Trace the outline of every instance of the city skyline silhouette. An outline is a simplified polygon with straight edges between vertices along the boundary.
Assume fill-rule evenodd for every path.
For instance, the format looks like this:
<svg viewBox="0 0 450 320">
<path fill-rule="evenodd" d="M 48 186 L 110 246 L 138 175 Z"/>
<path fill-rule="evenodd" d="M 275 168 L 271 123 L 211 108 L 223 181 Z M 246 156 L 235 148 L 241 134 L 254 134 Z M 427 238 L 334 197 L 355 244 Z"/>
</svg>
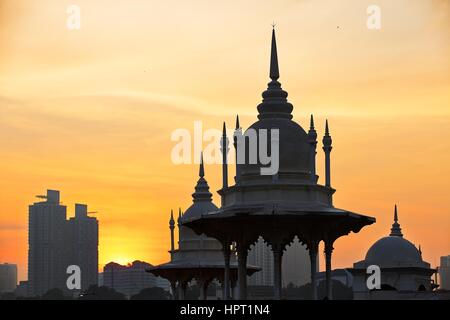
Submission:
<svg viewBox="0 0 450 320">
<path fill-rule="evenodd" d="M 166 226 L 170 209 L 188 208 L 198 165 L 174 165 L 170 160 L 170 133 L 177 128 L 192 130 L 194 120 L 202 120 L 205 128 L 220 128 L 223 120 L 232 127 L 237 113 L 244 129 L 255 121 L 255 108 L 267 78 L 267 35 L 268 23 L 246 23 L 244 27 L 231 26 L 227 29 L 215 25 L 211 33 L 201 28 L 200 22 L 188 25 L 185 16 L 178 23 L 188 26 L 183 39 L 176 35 L 177 27 L 154 30 L 156 22 L 147 22 L 140 28 L 125 18 L 124 37 L 129 41 L 117 55 L 107 53 L 112 49 L 122 48 L 111 35 L 105 36 L 95 52 L 89 45 L 102 38 L 100 22 L 92 23 L 87 20 L 78 34 L 63 30 L 50 33 L 38 46 L 36 36 L 29 33 L 33 19 L 41 17 L 34 6 L 21 23 L 5 19 L 0 24 L 25 37 L 20 41 L 8 43 L 4 35 L 0 35 L 0 49 L 4 49 L 6 59 L 0 62 L 0 108 L 2 115 L 0 132 L 3 160 L 0 168 L 2 209 L 0 215 L 0 262 L 18 263 L 20 280 L 26 280 L 28 207 L 45 189 L 56 189 L 62 192 L 62 202 L 70 208 L 79 201 L 96 210 L 100 221 L 99 268 L 111 261 L 125 263 L 140 260 L 156 265 L 167 261 L 170 236 Z M 424 23 L 432 29 L 410 37 L 389 14 L 380 35 L 364 29 L 350 13 L 345 19 L 316 17 L 325 24 L 319 31 L 313 18 L 294 22 L 289 14 L 280 11 L 276 27 L 281 29 L 279 47 L 283 84 L 295 106 L 293 118 L 305 128 L 309 127 L 309 114 L 314 114 L 317 129 L 323 135 L 325 118 L 329 119 L 334 141 L 332 159 L 333 184 L 339 191 L 335 197 L 335 205 L 375 216 L 378 223 L 338 241 L 332 268 L 344 268 L 361 259 L 371 244 L 385 234 L 386 226 L 391 224 L 393 203 L 399 204 L 408 238 L 423 249 L 425 260 L 436 266 L 440 256 L 448 255 L 450 216 L 448 163 L 450 159 L 448 97 L 449 46 L 444 37 L 449 27 L 439 13 L 441 8 L 437 5 L 423 8 Z M 220 205 L 221 165 L 207 165 L 208 179 L 215 204 Z M 419 9 L 395 7 L 395 12 L 405 11 L 406 18 L 400 20 L 415 30 L 422 30 L 421 25 L 408 19 Z M 324 184 L 323 153 L 318 149 L 317 173 Z M 46 46 L 53 44 L 57 36 L 64 39 L 51 58 Z M 25 59 L 23 46 L 36 47 L 36 59 Z M 225 22 L 235 16 L 226 10 L 221 17 Z M 122 8 L 120 4 L 107 11 L 113 16 Z M 50 19 L 42 26 L 50 30 L 56 22 Z M 183 58 L 173 53 L 184 48 L 188 51 Z M 95 12 L 101 8 L 80 2 Z M 114 31 L 114 24 L 105 19 L 104 24 Z M 135 20 L 145 21 L 135 10 Z M 264 6 L 260 12 L 267 14 L 271 11 Z M 142 53 L 133 53 L 133 48 L 142 48 Z M 323 5 L 317 5 L 313 12 L 319 12 Z M 14 7 L 9 3 L 2 13 Z M 44 15 L 51 18 L 53 13 L 44 11 Z M 356 45 L 358 40 L 369 47 Z"/>
</svg>

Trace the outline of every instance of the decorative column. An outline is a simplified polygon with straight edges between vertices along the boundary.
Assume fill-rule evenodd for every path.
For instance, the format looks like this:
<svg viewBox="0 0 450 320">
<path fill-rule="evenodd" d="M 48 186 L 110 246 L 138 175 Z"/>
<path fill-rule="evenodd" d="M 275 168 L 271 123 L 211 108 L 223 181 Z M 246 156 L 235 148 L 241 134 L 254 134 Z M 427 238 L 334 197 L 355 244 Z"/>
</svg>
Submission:
<svg viewBox="0 0 450 320">
<path fill-rule="evenodd" d="M 206 300 L 207 298 L 207 290 L 209 282 L 208 280 L 201 280 L 203 281 L 199 281 L 200 291 L 200 300 Z"/>
<path fill-rule="evenodd" d="M 245 157 L 245 146 L 243 139 L 242 130 L 239 123 L 239 117 L 237 114 L 236 121 L 236 125 L 234 133 L 234 146 L 236 155 L 235 156 L 236 166 L 236 170 L 235 183 L 238 184 L 240 183 L 241 173 L 241 166 L 240 166 L 243 159 L 239 156 L 243 152 Z"/>
<path fill-rule="evenodd" d="M 172 296 L 173 300 L 176 300 L 176 281 L 170 281 L 171 290 L 172 292 Z"/>
<path fill-rule="evenodd" d="M 333 247 L 333 241 L 329 240 L 328 240 L 326 241 L 325 242 L 325 246 L 324 253 L 325 251 L 326 271 L 326 295 L 329 300 L 333 299 L 332 298 L 332 269 L 331 262 Z"/>
<path fill-rule="evenodd" d="M 239 299 L 242 300 L 246 300 L 247 298 L 247 276 L 246 272 L 247 268 L 247 259 L 248 251 L 246 246 L 239 243 L 238 243 L 237 247 L 238 265 L 238 275 L 239 295 Z"/>
<path fill-rule="evenodd" d="M 169 221 L 169 225 L 171 238 L 171 250 L 170 252 L 171 256 L 171 260 L 173 260 L 173 255 L 175 250 L 174 241 L 174 234 L 175 222 L 173 216 L 173 210 L 171 210 L 171 216 Z"/>
<path fill-rule="evenodd" d="M 331 183 L 330 164 L 330 155 L 332 148 L 332 139 L 329 133 L 328 121 L 326 120 L 325 134 L 323 138 L 323 149 L 325 153 L 325 184 L 327 187 L 331 187 Z"/>
<path fill-rule="evenodd" d="M 308 139 L 310 146 L 310 180 L 312 184 L 316 184 L 316 157 L 317 151 L 316 153 L 317 143 L 317 133 L 314 126 L 314 121 L 313 116 L 311 113 L 310 124 L 310 128 L 308 134 Z"/>
<path fill-rule="evenodd" d="M 224 278 L 223 282 L 224 290 L 224 300 L 229 300 L 230 298 L 230 243 L 226 240 L 223 245 L 224 265 Z"/>
<path fill-rule="evenodd" d="M 226 125 L 224 121 L 223 126 L 223 130 L 221 142 L 222 162 L 222 173 L 223 181 L 222 188 L 224 189 L 228 187 L 228 168 L 227 157 L 229 150 L 229 142 L 226 133 Z M 222 206 L 224 205 L 223 202 L 223 198 L 222 201 Z"/>
<path fill-rule="evenodd" d="M 237 300 L 236 297 L 237 299 L 236 288 L 236 280 L 237 279 L 233 278 L 231 280 L 230 297 L 231 296 L 230 300 Z"/>
<path fill-rule="evenodd" d="M 179 284 L 179 300 L 185 300 L 186 291 L 187 287 L 187 282 L 185 281 L 180 281 Z"/>
<path fill-rule="evenodd" d="M 280 244 L 272 244 L 272 248 L 274 263 L 274 299 L 277 300 L 281 300 L 282 294 L 282 264 L 283 246 Z"/>
<path fill-rule="evenodd" d="M 313 300 L 317 300 L 318 298 L 316 280 L 317 259 L 318 246 L 319 242 L 314 240 L 310 242 L 309 246 L 309 250 L 311 269 L 311 278 L 312 294 L 312 298 Z"/>
</svg>

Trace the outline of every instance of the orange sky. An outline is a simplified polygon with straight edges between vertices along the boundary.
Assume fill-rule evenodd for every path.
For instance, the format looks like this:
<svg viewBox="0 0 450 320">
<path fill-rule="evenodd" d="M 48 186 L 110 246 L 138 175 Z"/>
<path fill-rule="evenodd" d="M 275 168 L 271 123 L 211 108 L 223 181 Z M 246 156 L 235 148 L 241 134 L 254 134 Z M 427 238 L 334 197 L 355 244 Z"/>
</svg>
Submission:
<svg viewBox="0 0 450 320">
<path fill-rule="evenodd" d="M 333 266 L 346 267 L 363 258 L 371 242 L 389 233 L 394 202 L 399 205 L 400 222 L 407 239 L 421 245 L 425 259 L 435 265 L 440 256 L 450 254 L 450 21 L 450 9 L 448 0 L 358 0 L 210 1 L 40 0 L 1 0 L 0 8 L 0 262 L 18 263 L 20 279 L 26 279 L 27 241 L 27 206 L 48 188 L 58 189 L 71 217 L 75 202 L 88 203 L 91 210 L 100 211 L 100 265 L 112 260 L 123 262 L 140 259 L 156 264 L 167 260 L 169 246 L 168 217 L 171 208 L 187 208 L 196 179 L 196 165 L 172 165 L 170 135 L 177 128 L 193 130 L 193 121 L 202 120 L 205 128 L 220 128 L 224 119 L 231 125 L 237 112 L 245 128 L 255 121 L 260 95 L 267 83 L 270 41 L 270 23 L 276 20 L 281 80 L 294 106 L 294 119 L 307 128 L 309 114 L 314 113 L 319 135 L 323 134 L 324 119 L 328 116 L 334 147 L 332 154 L 332 183 L 337 190 L 334 203 L 338 207 L 375 216 L 378 223 L 337 241 Z M 375 3 L 382 8 L 382 29 L 377 31 L 366 29 L 366 6 Z M 66 9 L 68 4 L 78 4 L 82 10 L 81 30 L 69 31 L 66 27 Z M 220 166 L 207 165 L 207 180 L 214 191 L 220 187 Z M 323 172 L 323 156 L 320 151 L 318 158 L 319 173 Z"/>
</svg>

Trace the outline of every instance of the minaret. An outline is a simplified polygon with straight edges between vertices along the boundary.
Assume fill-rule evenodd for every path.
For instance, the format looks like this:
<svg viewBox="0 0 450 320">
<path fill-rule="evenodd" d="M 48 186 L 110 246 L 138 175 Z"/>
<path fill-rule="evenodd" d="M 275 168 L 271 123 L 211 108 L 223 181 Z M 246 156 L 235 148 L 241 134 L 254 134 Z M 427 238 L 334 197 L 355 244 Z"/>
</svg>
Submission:
<svg viewBox="0 0 450 320">
<path fill-rule="evenodd" d="M 234 134 L 234 138 L 235 158 L 235 164 L 236 170 L 235 183 L 238 184 L 240 183 L 241 173 L 241 164 L 239 160 L 243 160 L 244 159 L 240 159 L 239 155 L 240 151 L 241 153 L 245 150 L 240 150 L 245 146 L 241 143 L 244 142 L 242 135 L 242 130 L 240 126 L 239 120 L 239 116 L 237 114 L 236 121 L 236 122 Z"/>
<path fill-rule="evenodd" d="M 223 126 L 223 130 L 221 142 L 222 162 L 222 171 L 223 181 L 222 188 L 224 189 L 228 187 L 228 167 L 227 158 L 229 150 L 229 141 L 227 137 L 226 130 L 226 124 L 224 121 Z"/>
<path fill-rule="evenodd" d="M 183 215 L 181 213 L 181 208 L 178 208 L 178 218 L 177 220 L 178 232 L 180 232 L 181 218 Z"/>
<path fill-rule="evenodd" d="M 316 153 L 317 143 L 317 133 L 314 127 L 314 119 L 312 114 L 311 113 L 310 124 L 310 128 L 308 134 L 308 138 L 310 146 L 310 180 L 312 184 L 316 184 L 316 157 L 317 151 Z"/>
<path fill-rule="evenodd" d="M 398 216 L 397 209 L 397 205 L 395 205 L 394 212 L 394 222 L 392 225 L 390 236 L 394 236 L 403 237 L 403 235 L 401 231 L 400 225 L 398 222 Z"/>
<path fill-rule="evenodd" d="M 174 240 L 174 236 L 175 222 L 173 216 L 173 210 L 171 210 L 171 214 L 169 222 L 170 233 L 171 237 L 171 251 L 170 249 L 171 259 L 172 259 L 174 251 L 175 251 Z"/>
<path fill-rule="evenodd" d="M 326 120 L 325 130 L 325 134 L 322 141 L 323 141 L 323 149 L 325 153 L 325 184 L 326 186 L 331 188 L 331 184 L 330 163 L 330 155 L 332 148 L 332 139 L 329 133 L 328 120 Z"/>
</svg>

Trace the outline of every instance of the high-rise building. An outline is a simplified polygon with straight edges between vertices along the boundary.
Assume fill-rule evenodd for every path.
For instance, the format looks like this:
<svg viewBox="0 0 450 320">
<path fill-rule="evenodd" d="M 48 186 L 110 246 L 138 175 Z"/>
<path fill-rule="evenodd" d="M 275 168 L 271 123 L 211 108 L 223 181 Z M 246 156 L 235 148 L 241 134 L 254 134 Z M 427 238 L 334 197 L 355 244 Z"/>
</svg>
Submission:
<svg viewBox="0 0 450 320">
<path fill-rule="evenodd" d="M 12 292 L 16 289 L 17 283 L 17 265 L 13 264 L 5 263 L 1 264 L 0 265 L 0 293 L 8 292 Z"/>
<path fill-rule="evenodd" d="M 261 268 L 261 270 L 252 275 L 249 279 L 249 285 L 254 286 L 273 286 L 274 282 L 273 281 L 274 270 L 273 257 L 272 251 L 270 246 L 266 244 L 263 238 L 259 237 L 257 242 L 251 246 L 248 255 L 248 264 L 257 266 Z"/>
<path fill-rule="evenodd" d="M 76 265 L 80 267 L 81 273 L 81 290 L 85 290 L 89 288 L 90 285 L 98 285 L 98 220 L 94 217 L 88 216 L 88 207 L 84 204 L 75 204 L 75 217 L 69 219 L 67 224 L 69 240 L 71 247 L 68 263 L 70 265 Z"/>
<path fill-rule="evenodd" d="M 109 263 L 104 266 L 103 275 L 103 285 L 123 294 L 129 298 L 144 289 L 152 287 L 160 287 L 168 291 L 170 286 L 168 281 L 150 274 L 145 271 L 153 266 L 148 263 L 140 261 L 135 261 L 125 266 L 114 262 Z"/>
<path fill-rule="evenodd" d="M 66 273 L 66 262 L 68 250 L 68 244 L 66 240 L 66 206 L 60 204 L 60 196 L 59 191 L 53 190 L 47 190 L 47 195 L 38 197 L 46 200 L 29 206 L 29 240 L 28 263 L 28 287 L 30 291 L 29 295 L 41 295 L 54 288 L 58 288 L 63 289 L 65 285 Z"/>
<path fill-rule="evenodd" d="M 302 245 L 299 241 L 297 237 L 295 237 L 293 242 L 286 249 L 282 257 L 283 261 L 282 266 L 282 284 L 284 288 L 290 284 L 298 287 L 306 284 L 311 282 L 311 274 L 310 269 L 311 267 L 309 255 L 306 245 Z M 319 270 L 319 259 L 317 259 L 316 266 L 316 272 L 320 271 Z"/>
<path fill-rule="evenodd" d="M 299 242 L 298 238 L 295 236 L 293 243 L 287 246 L 282 258 L 283 259 L 282 268 L 282 283 L 284 287 L 292 284 L 296 286 L 300 286 L 310 282 L 310 263 L 309 254 L 307 248 Z M 256 243 L 250 247 L 248 255 L 248 263 L 263 268 L 258 272 L 249 277 L 249 285 L 256 286 L 273 286 L 274 267 L 273 262 L 273 254 L 270 246 L 265 243 L 263 238 L 261 236 Z M 317 272 L 319 269 L 319 264 L 317 260 Z"/>
<path fill-rule="evenodd" d="M 450 290 L 450 255 L 446 256 L 442 256 L 440 259 L 439 274 L 440 280 L 440 284 L 439 289 L 448 290 Z"/>
<path fill-rule="evenodd" d="M 60 204 L 60 192 L 55 190 L 47 190 L 47 194 L 39 197 L 46 200 L 29 206 L 29 244 L 28 267 L 28 295 L 33 296 L 45 294 L 48 290 L 56 288 L 67 291 L 66 281 L 68 277 L 67 268 L 71 265 L 77 265 L 81 272 L 81 290 L 85 290 L 91 285 L 96 285 L 98 281 L 98 219 L 88 216 L 87 205 L 75 204 L 75 216 L 69 220 L 66 219 L 66 206 Z"/>
</svg>

